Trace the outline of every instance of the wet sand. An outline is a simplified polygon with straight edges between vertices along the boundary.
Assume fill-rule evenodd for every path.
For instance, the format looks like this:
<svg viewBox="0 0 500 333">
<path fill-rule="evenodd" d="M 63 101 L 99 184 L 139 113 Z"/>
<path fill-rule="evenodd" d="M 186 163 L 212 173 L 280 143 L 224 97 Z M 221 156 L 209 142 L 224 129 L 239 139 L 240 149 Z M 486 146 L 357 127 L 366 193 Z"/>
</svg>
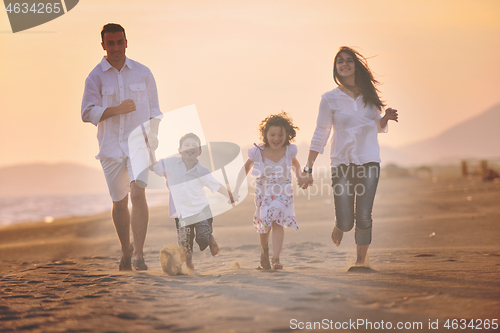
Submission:
<svg viewBox="0 0 500 333">
<path fill-rule="evenodd" d="M 425 180 L 416 178 L 381 178 L 375 204 L 373 241 L 369 251 L 369 270 L 348 271 L 355 261 L 354 231 L 346 233 L 340 247 L 335 247 L 329 239 L 334 219 L 332 197 L 326 193 L 309 197 L 297 192 L 295 203 L 299 231 L 286 230 L 281 260 L 285 269 L 277 271 L 257 271 L 260 251 L 258 237 L 251 223 L 254 208 L 251 195 L 235 208 L 214 219 L 214 234 L 220 246 L 219 255 L 212 257 L 208 249 L 203 252 L 196 250 L 193 259 L 196 269 L 192 275 L 168 276 L 160 268 L 159 253 L 164 245 L 177 242 L 174 221 L 168 217 L 166 208 L 152 208 L 145 257 L 149 270 L 145 272 L 118 272 L 119 245 L 109 214 L 61 219 L 50 223 L 31 223 L 0 228 L 0 332 L 284 332 L 303 327 L 319 330 L 351 331 L 384 330 L 390 324 L 396 332 L 398 322 L 417 331 L 477 332 L 469 323 L 488 332 L 486 320 L 500 319 L 500 183 L 484 183 L 474 179 Z M 451 325 L 454 318 L 458 329 L 445 329 L 446 320 Z M 466 319 L 467 327 L 461 330 L 459 319 Z"/>
</svg>

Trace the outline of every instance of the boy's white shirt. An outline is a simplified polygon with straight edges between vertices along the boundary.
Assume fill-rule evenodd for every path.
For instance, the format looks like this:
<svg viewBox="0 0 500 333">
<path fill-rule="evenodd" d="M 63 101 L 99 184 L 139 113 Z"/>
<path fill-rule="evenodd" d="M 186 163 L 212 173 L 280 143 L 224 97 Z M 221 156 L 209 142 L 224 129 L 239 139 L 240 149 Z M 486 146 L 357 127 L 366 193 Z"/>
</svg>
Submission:
<svg viewBox="0 0 500 333">
<path fill-rule="evenodd" d="M 188 171 L 185 164 L 180 157 L 172 157 L 159 160 L 154 166 L 154 172 L 160 176 L 166 176 L 167 180 L 167 185 L 170 191 L 169 206 L 169 217 L 177 217 L 181 216 L 185 218 L 195 215 L 201 212 L 205 207 L 209 205 L 209 201 L 203 187 L 209 188 L 214 193 L 218 191 L 222 184 L 213 177 L 208 169 L 205 168 L 198 163 Z"/>
</svg>

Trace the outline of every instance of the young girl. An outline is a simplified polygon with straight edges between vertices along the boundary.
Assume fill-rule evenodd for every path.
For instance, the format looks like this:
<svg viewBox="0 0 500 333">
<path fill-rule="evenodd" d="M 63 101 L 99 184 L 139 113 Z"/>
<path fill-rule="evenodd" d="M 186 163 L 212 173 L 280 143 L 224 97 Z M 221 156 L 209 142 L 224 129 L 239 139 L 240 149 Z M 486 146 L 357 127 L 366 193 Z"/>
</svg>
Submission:
<svg viewBox="0 0 500 333">
<path fill-rule="evenodd" d="M 259 127 L 261 144 L 252 148 L 247 152 L 249 157 L 239 175 L 235 189 L 236 197 L 243 180 L 253 166 L 252 175 L 256 177 L 255 192 L 256 211 L 253 219 L 253 223 L 260 237 L 261 253 L 259 270 L 277 269 L 282 269 L 279 259 L 284 237 L 284 227 L 291 227 L 297 230 L 298 228 L 294 212 L 291 176 L 291 169 L 294 169 L 299 185 L 303 183 L 300 173 L 300 164 L 296 158 L 297 152 L 297 147 L 290 143 L 296 135 L 297 127 L 293 125 L 292 120 L 284 111 L 279 114 L 271 115 L 262 121 Z M 270 264 L 268 247 L 269 233 L 272 229 L 273 256 Z"/>
</svg>

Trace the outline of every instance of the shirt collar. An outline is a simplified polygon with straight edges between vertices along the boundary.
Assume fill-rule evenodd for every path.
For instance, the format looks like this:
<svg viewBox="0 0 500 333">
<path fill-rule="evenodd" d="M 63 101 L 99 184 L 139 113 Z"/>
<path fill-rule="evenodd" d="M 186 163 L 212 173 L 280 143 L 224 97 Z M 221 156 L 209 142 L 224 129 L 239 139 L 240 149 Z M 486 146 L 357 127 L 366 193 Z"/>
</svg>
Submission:
<svg viewBox="0 0 500 333">
<path fill-rule="evenodd" d="M 182 160 L 182 158 L 179 158 L 178 163 L 180 165 L 184 167 L 185 170 L 186 168 L 186 173 L 190 173 L 191 172 L 196 171 L 200 172 L 201 164 L 200 166 L 199 160 L 194 167 L 188 170 L 187 169 L 187 168 Z"/>
<path fill-rule="evenodd" d="M 338 94 L 348 97 L 352 99 L 353 99 L 353 98 L 344 92 L 338 87 L 333 90 L 337 89 L 336 90 L 338 91 Z M 354 100 L 358 100 L 358 99 L 363 97 L 362 93 L 361 95 L 360 93 L 357 98 Z"/>
<path fill-rule="evenodd" d="M 111 68 L 113 68 L 109 62 L 108 62 L 104 56 L 103 57 L 100 64 L 101 66 L 102 71 L 104 72 L 110 69 Z M 130 60 L 127 56 L 123 67 L 127 66 L 129 69 L 133 69 L 133 64 L 131 60 Z"/>
<path fill-rule="evenodd" d="M 133 64 L 131 60 L 127 57 L 126 58 L 125 62 L 124 67 L 126 66 L 130 69 L 133 69 Z"/>
</svg>

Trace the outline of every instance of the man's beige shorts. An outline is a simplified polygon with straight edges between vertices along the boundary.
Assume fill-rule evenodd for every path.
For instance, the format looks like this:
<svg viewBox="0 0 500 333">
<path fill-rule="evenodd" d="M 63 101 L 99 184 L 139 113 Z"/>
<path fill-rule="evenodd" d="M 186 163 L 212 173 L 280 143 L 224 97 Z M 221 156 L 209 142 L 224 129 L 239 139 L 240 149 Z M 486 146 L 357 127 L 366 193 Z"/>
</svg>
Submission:
<svg viewBox="0 0 500 333">
<path fill-rule="evenodd" d="M 111 198 L 115 203 L 125 198 L 130 191 L 130 183 L 135 180 L 137 185 L 144 188 L 147 186 L 148 178 L 148 158 L 146 154 L 146 158 L 134 159 L 133 166 L 129 157 L 125 157 L 118 159 L 100 159 L 108 187 Z"/>
</svg>

